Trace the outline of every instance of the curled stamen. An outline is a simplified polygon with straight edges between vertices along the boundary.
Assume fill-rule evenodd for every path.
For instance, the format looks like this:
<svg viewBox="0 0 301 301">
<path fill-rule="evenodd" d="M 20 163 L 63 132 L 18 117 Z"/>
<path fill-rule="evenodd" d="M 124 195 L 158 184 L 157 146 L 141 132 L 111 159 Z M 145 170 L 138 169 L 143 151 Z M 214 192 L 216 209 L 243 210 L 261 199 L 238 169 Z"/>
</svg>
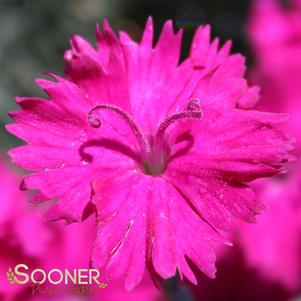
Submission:
<svg viewBox="0 0 301 301">
<path fill-rule="evenodd" d="M 188 119 L 201 119 L 203 114 L 200 108 L 199 100 L 197 99 L 191 99 L 188 103 L 186 107 L 186 110 L 182 112 L 176 113 L 166 118 L 160 125 L 156 133 L 156 137 L 159 141 L 163 137 L 166 130 L 171 124 L 179 120 Z"/>
<path fill-rule="evenodd" d="M 101 110 L 107 110 L 112 111 L 118 114 L 129 126 L 135 136 L 136 137 L 141 148 L 145 153 L 149 153 L 151 149 L 149 144 L 134 121 L 132 119 L 126 112 L 114 105 L 110 104 L 100 104 L 93 108 L 88 114 L 88 121 L 91 126 L 95 128 L 99 128 L 101 126 L 102 122 L 100 116 L 97 115 L 97 112 Z"/>
</svg>

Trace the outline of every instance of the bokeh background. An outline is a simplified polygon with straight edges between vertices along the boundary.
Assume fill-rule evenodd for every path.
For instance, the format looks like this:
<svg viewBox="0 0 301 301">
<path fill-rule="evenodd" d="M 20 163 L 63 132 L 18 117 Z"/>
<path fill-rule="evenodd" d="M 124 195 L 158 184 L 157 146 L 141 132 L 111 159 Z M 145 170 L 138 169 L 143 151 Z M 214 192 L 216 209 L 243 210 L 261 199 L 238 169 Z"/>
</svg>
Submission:
<svg viewBox="0 0 301 301">
<path fill-rule="evenodd" d="M 211 24 L 213 35 L 220 37 L 221 42 L 233 40 L 233 51 L 242 53 L 247 59 L 248 75 L 251 82 L 262 85 L 263 100 L 257 108 L 288 112 L 294 115 L 295 122 L 286 127 L 291 134 L 301 133 L 301 123 L 297 113 L 301 105 L 301 58 L 301 17 L 301 3 L 297 0 L 288 1 L 266 0 L 259 1 L 236 0 L 147 0 L 0 0 L 0 151 L 1 155 L 0 174 L 0 268 L 0 300 L 102 300 L 107 301 L 132 300 L 223 301 L 264 301 L 301 300 L 301 211 L 299 207 L 300 193 L 300 182 L 298 160 L 288 168 L 288 174 L 279 176 L 272 180 L 254 184 L 269 207 L 257 226 L 245 228 L 235 247 L 220 251 L 217 280 L 210 280 L 200 274 L 198 288 L 186 284 L 180 285 L 176 278 L 163 283 L 163 289 L 159 292 L 148 278 L 130 295 L 124 293 L 119 283 L 111 283 L 100 293 L 93 293 L 83 296 L 75 293 L 65 292 L 53 296 L 45 293 L 31 296 L 31 290 L 8 285 L 5 273 L 8 266 L 24 260 L 34 266 L 51 267 L 55 266 L 80 267 L 88 264 L 90 248 L 93 238 L 93 219 L 88 220 L 84 225 L 73 225 L 65 227 L 62 223 L 46 224 L 42 221 L 43 206 L 30 205 L 30 195 L 17 191 L 22 172 L 11 165 L 6 155 L 7 150 L 22 143 L 6 132 L 4 125 L 10 122 L 7 112 L 15 109 L 14 96 L 42 96 L 33 79 L 41 76 L 45 71 L 63 75 L 63 53 L 69 46 L 69 37 L 76 33 L 95 43 L 95 24 L 107 19 L 116 31 L 120 29 L 128 32 L 137 40 L 141 35 L 147 16 L 152 15 L 155 21 L 157 37 L 165 20 L 172 19 L 176 28 L 185 27 L 182 57 L 188 54 L 192 36 L 198 26 L 207 23 Z M 296 150 L 297 159 L 300 153 Z"/>
</svg>

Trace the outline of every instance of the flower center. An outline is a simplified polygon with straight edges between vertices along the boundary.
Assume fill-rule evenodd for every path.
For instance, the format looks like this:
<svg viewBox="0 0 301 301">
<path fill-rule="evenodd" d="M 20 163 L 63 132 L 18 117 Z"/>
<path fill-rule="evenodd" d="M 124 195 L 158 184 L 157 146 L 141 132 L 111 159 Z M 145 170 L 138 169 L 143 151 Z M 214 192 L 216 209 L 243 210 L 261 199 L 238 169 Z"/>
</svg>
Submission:
<svg viewBox="0 0 301 301">
<path fill-rule="evenodd" d="M 93 108 L 88 114 L 88 121 L 91 126 L 95 128 L 101 127 L 102 123 L 100 115 L 98 113 L 102 110 L 109 110 L 119 115 L 124 120 L 131 130 L 138 141 L 141 151 L 141 158 L 140 167 L 144 173 L 152 175 L 158 175 L 163 173 L 166 167 L 169 154 L 170 156 L 171 149 L 165 138 L 165 134 L 168 127 L 172 124 L 180 120 L 191 119 L 202 119 L 202 113 L 198 99 L 191 99 L 186 106 L 185 110 L 171 115 L 165 118 L 159 126 L 154 136 L 150 136 L 148 140 L 133 120 L 127 113 L 117 106 L 110 104 L 100 104 Z"/>
</svg>

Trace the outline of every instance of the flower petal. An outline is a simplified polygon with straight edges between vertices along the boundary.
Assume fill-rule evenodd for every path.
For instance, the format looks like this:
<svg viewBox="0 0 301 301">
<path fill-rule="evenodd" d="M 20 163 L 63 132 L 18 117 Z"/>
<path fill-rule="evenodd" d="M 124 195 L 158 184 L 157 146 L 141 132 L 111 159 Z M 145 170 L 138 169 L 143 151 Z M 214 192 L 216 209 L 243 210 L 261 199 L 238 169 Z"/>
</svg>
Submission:
<svg viewBox="0 0 301 301">
<path fill-rule="evenodd" d="M 94 202 L 97 208 L 99 227 L 92 257 L 94 265 L 103 269 L 114 279 L 125 275 L 127 289 L 131 289 L 139 283 L 143 275 L 145 262 L 152 263 L 156 272 L 164 279 L 174 276 L 177 269 L 194 282 L 193 274 L 187 264 L 185 257 L 189 258 L 196 266 L 209 276 L 213 278 L 215 271 L 215 256 L 211 245 L 211 241 L 225 242 L 220 236 L 191 209 L 189 205 L 171 184 L 162 179 L 131 172 L 120 178 L 113 178 L 105 180 L 98 180 L 94 182 Z"/>
</svg>

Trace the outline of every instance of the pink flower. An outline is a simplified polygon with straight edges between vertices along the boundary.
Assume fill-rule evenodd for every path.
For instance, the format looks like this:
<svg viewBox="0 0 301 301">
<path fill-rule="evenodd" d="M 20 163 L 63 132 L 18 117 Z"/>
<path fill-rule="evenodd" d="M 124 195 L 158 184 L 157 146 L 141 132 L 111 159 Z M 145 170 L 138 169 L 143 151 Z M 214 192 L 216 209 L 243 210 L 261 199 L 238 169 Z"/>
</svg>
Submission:
<svg viewBox="0 0 301 301">
<path fill-rule="evenodd" d="M 6 234 L 6 230 L 15 218 L 16 214 L 21 208 L 24 203 L 24 197 L 21 192 L 17 189 L 18 187 L 18 181 L 11 171 L 6 167 L 1 158 L 0 159 L 0 188 L 1 192 L 0 203 L 0 239 L 4 238 Z M 20 203 L 20 199 L 22 200 Z"/>
<path fill-rule="evenodd" d="M 27 199 L 26 195 L 19 190 L 19 180 L 16 174 L 7 167 L 0 157 L 0 188 L 1 192 L 0 201 L 0 281 L 0 296 L 1 300 L 19 300 L 18 294 L 22 294 L 26 291 L 26 287 L 11 285 L 8 280 L 6 274 L 8 268 L 20 263 L 26 263 L 34 266 L 37 262 L 41 253 L 45 251 L 47 243 L 49 239 L 49 230 L 42 224 L 38 214 L 29 210 L 26 203 Z"/>
<path fill-rule="evenodd" d="M 263 181 L 260 185 L 262 190 L 260 196 L 269 209 L 259 217 L 257 224 L 251 227 L 245 223 L 242 232 L 243 233 L 241 243 L 247 263 L 258 271 L 263 279 L 281 285 L 287 289 L 293 291 L 299 290 L 301 273 L 301 258 L 300 253 L 301 249 L 300 240 L 301 235 L 300 218 L 301 208 L 299 202 L 301 192 L 300 189 L 300 181 L 297 181 L 298 176 L 295 172 L 290 178 L 285 181 L 277 180 Z M 295 171 L 300 172 L 300 170 Z"/>
<path fill-rule="evenodd" d="M 28 199 L 26 195 L 19 190 L 19 177 L 3 163 L 1 156 L 0 159 L 0 187 L 1 191 L 0 204 L 0 240 L 6 243 L 11 247 L 21 247 L 27 256 L 35 256 L 39 255 L 41 251 L 45 249 L 44 245 L 48 238 L 49 234 L 47 229 L 42 223 L 38 214 L 29 208 L 27 201 Z M 36 235 L 33 237 L 33 228 Z"/>
<path fill-rule="evenodd" d="M 277 0 L 263 0 L 261 1 L 255 1 L 251 12 L 248 29 L 250 38 L 256 59 L 256 64 L 252 71 L 251 76 L 254 83 L 262 85 L 262 99 L 258 107 L 262 109 L 272 109 L 281 112 L 288 112 L 290 115 L 290 120 L 285 125 L 286 130 L 297 138 L 297 145 L 300 152 L 301 146 L 300 126 L 301 110 L 301 27 L 301 4 L 299 0 L 291 1 L 291 7 L 288 9 L 283 8 Z"/>
<path fill-rule="evenodd" d="M 235 232 L 237 219 L 253 222 L 263 206 L 246 183 L 257 178 L 271 176 L 283 170 L 283 164 L 293 159 L 287 152 L 290 147 L 290 139 L 274 128 L 274 124 L 284 121 L 287 117 L 283 115 L 248 110 L 258 99 L 256 87 L 249 87 L 244 77 L 245 69 L 243 56 L 230 54 L 230 42 L 226 43 L 219 51 L 217 38 L 211 44 L 209 26 L 200 27 L 195 34 L 189 58 L 179 64 L 182 30 L 175 34 L 170 21 L 166 22 L 157 44 L 153 48 L 153 26 L 150 18 L 140 43 L 135 42 L 125 33 L 121 32 L 118 38 L 105 21 L 102 33 L 97 27 L 97 50 L 78 35 L 71 39 L 72 48 L 64 54 L 67 61 L 66 73 L 68 80 L 51 74 L 56 81 L 37 80 L 38 85 L 49 95 L 50 100 L 38 98 L 17 98 L 17 102 L 23 109 L 10 114 L 16 123 L 8 126 L 9 131 L 29 143 L 9 151 L 14 163 L 35 173 L 25 177 L 22 185 L 23 189 L 38 189 L 36 200 L 41 201 L 56 198 L 57 202 L 45 215 L 51 220 L 63 218 L 70 222 L 83 220 L 91 210 L 90 203 L 95 206 L 97 213 L 98 230 L 92 254 L 92 263 L 113 278 L 125 277 L 125 285 L 128 290 L 133 289 L 142 279 L 146 265 L 163 279 L 175 276 L 177 269 L 181 275 L 196 284 L 196 279 L 190 267 L 191 262 L 211 278 L 215 275 L 215 255 L 212 246 L 216 241 L 226 243 L 223 232 Z"/>
</svg>

